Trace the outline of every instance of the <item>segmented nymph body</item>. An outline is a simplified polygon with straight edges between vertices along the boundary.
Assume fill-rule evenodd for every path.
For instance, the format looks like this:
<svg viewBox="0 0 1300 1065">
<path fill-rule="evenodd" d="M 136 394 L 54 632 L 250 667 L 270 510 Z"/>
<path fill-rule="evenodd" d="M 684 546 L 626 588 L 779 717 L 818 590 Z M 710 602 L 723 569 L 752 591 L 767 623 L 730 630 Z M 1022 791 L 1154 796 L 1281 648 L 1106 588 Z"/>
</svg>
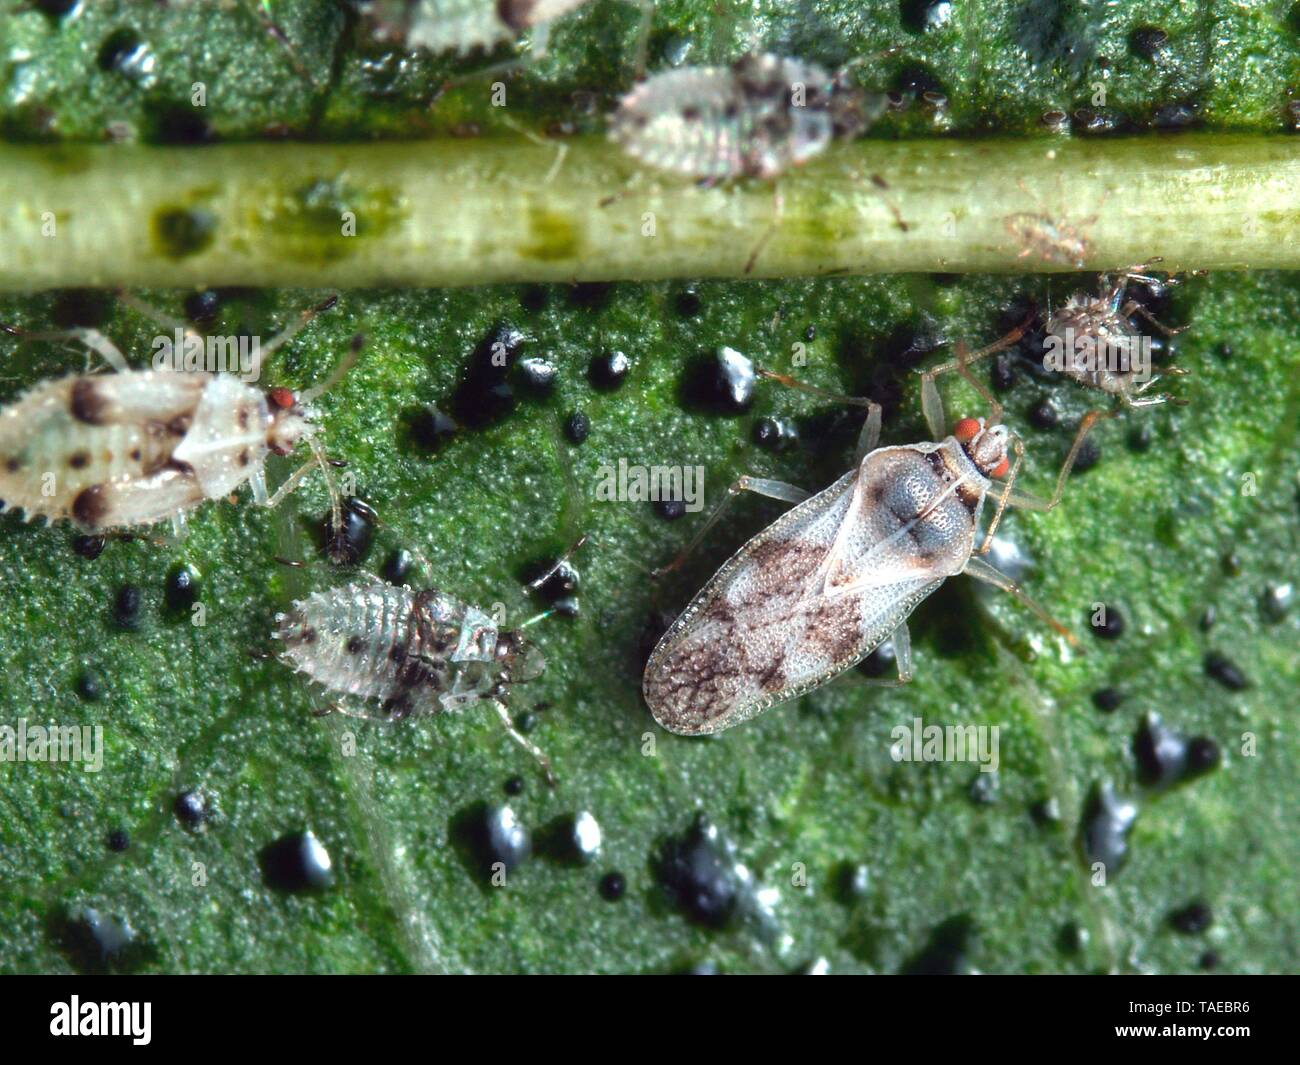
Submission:
<svg viewBox="0 0 1300 1065">
<path fill-rule="evenodd" d="M 591 0 L 374 0 L 361 6 L 375 39 L 400 43 L 410 49 L 423 49 L 433 54 L 452 52 L 462 55 L 478 49 L 485 51 L 514 40 L 528 29 L 541 26 L 582 6 Z"/>
<path fill-rule="evenodd" d="M 866 127 L 862 93 L 815 64 L 768 55 L 747 55 L 727 67 L 687 67 L 655 74 L 623 97 L 611 120 L 611 137 L 631 155 L 651 167 L 702 180 L 717 181 L 743 177 L 771 179 L 821 153 L 835 137 L 856 135 Z"/>
<path fill-rule="evenodd" d="M 1119 398 L 1126 406 L 1137 407 L 1156 405 L 1174 399 L 1166 394 L 1144 395 L 1145 390 L 1161 375 L 1180 375 L 1186 372 L 1175 367 L 1165 367 L 1153 371 L 1149 364 L 1149 345 L 1144 334 L 1134 325 L 1133 316 L 1140 313 L 1153 325 L 1167 335 L 1180 331 L 1167 328 L 1150 316 L 1136 300 L 1125 300 L 1125 287 L 1130 279 L 1153 280 L 1138 272 L 1143 266 L 1135 266 L 1117 276 L 1103 279 L 1103 290 L 1100 296 L 1078 291 L 1048 318 L 1045 329 L 1047 340 L 1064 356 L 1060 371 L 1080 384 Z"/>
<path fill-rule="evenodd" d="M 39 384 L 0 411 L 0 495 L 5 505 L 53 521 L 68 520 L 91 532 L 147 525 L 180 516 L 205 500 L 225 497 L 246 482 L 252 483 L 255 499 L 267 501 L 263 467 L 268 453 L 288 454 L 315 429 L 289 389 L 259 390 L 229 375 L 163 369 L 69 376 Z"/>
<path fill-rule="evenodd" d="M 516 632 L 499 630 L 491 615 L 434 588 L 418 591 L 371 578 L 295 602 L 290 612 L 277 614 L 273 637 L 282 643 L 281 660 L 335 693 L 379 702 L 386 717 L 395 720 L 452 712 L 480 700 L 503 700 L 511 684 L 536 679 L 545 669 L 541 652 Z"/>
</svg>

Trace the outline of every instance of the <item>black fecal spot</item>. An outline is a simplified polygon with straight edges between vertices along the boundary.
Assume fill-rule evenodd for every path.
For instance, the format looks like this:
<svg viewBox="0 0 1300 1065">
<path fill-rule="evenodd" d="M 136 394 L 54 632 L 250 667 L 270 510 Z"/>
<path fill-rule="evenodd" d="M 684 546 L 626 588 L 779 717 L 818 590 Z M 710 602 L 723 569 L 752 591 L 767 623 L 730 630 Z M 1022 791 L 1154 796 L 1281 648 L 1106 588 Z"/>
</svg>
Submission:
<svg viewBox="0 0 1300 1065">
<path fill-rule="evenodd" d="M 1042 430 L 1049 430 L 1055 428 L 1059 423 L 1059 415 L 1050 398 L 1044 396 L 1028 412 L 1028 420 L 1033 427 Z"/>
<path fill-rule="evenodd" d="M 857 667 L 858 671 L 868 677 L 875 678 L 896 674 L 897 669 L 895 649 L 892 638 L 884 641 L 879 645 L 859 663 Z"/>
<path fill-rule="evenodd" d="M 170 100 L 146 102 L 149 137 L 154 143 L 169 145 L 197 145 L 209 143 L 216 139 L 212 127 L 204 116 L 202 108 L 193 107 L 189 103 Z"/>
<path fill-rule="evenodd" d="M 1198 960 L 1198 964 L 1200 968 L 1207 971 L 1216 969 L 1221 961 L 1216 951 L 1210 950 L 1203 953 Z"/>
<path fill-rule="evenodd" d="M 184 310 L 188 319 L 197 325 L 210 325 L 215 321 L 222 308 L 222 300 L 219 291 L 215 289 L 205 289 L 189 294 L 184 301 Z"/>
<path fill-rule="evenodd" d="M 1133 748 L 1137 763 L 1139 780 L 1146 786 L 1164 788 L 1180 782 L 1188 776 L 1188 741 L 1180 731 L 1164 725 L 1157 713 L 1146 713 L 1134 737 Z"/>
<path fill-rule="evenodd" d="M 834 893 L 837 900 L 844 905 L 852 905 L 866 897 L 870 889 L 871 879 L 869 867 L 865 863 L 846 861 L 839 865 L 834 875 Z"/>
<path fill-rule="evenodd" d="M 568 294 L 568 302 L 570 306 L 578 309 L 595 310 L 604 309 L 608 304 L 612 296 L 614 286 L 610 283 L 600 282 L 578 283 L 569 287 Z"/>
<path fill-rule="evenodd" d="M 86 702 L 97 702 L 103 697 L 103 681 L 99 674 L 92 669 L 86 668 L 79 675 L 76 682 L 77 695 Z"/>
<path fill-rule="evenodd" d="M 591 360 L 588 369 L 588 380 L 594 388 L 603 391 L 613 391 L 621 386 L 631 368 L 630 359 L 621 351 L 614 350 L 602 353 Z"/>
<path fill-rule="evenodd" d="M 599 885 L 599 891 L 602 898 L 606 901 L 612 902 L 620 900 L 624 896 L 626 889 L 626 881 L 623 873 L 612 871 L 603 876 Z"/>
<path fill-rule="evenodd" d="M 522 390 L 537 396 L 546 396 L 553 390 L 558 374 L 555 364 L 546 359 L 538 357 L 528 357 L 517 361 L 514 371 L 514 379 Z"/>
<path fill-rule="evenodd" d="M 1169 37 L 1167 32 L 1157 27 L 1143 26 L 1131 31 L 1128 37 L 1128 46 L 1133 55 L 1153 61 L 1163 58 L 1167 53 L 1166 47 Z"/>
<path fill-rule="evenodd" d="M 189 610 L 197 600 L 200 593 L 199 574 L 193 567 L 186 565 L 177 565 L 167 575 L 164 586 L 164 601 L 168 609 L 176 612 Z"/>
<path fill-rule="evenodd" d="M 130 845 L 130 840 L 128 832 L 122 828 L 118 828 L 111 830 L 106 838 L 106 843 L 109 850 L 118 853 L 126 851 Z"/>
<path fill-rule="evenodd" d="M 324 552 L 334 565 L 353 565 L 365 558 L 371 548 L 377 516 L 373 508 L 358 498 L 350 497 L 343 501 L 341 512 L 341 528 L 335 530 L 332 523 L 332 514 L 326 513 L 322 524 Z"/>
<path fill-rule="evenodd" d="M 70 455 L 67 460 L 69 468 L 76 469 L 83 469 L 89 464 L 89 454 L 83 451 L 78 451 Z"/>
<path fill-rule="evenodd" d="M 112 611 L 113 622 L 120 628 L 130 630 L 138 628 L 141 602 L 141 595 L 140 590 L 136 585 L 125 584 L 120 587 L 115 596 Z"/>
<path fill-rule="evenodd" d="M 699 314 L 702 308 L 702 303 L 697 290 L 692 287 L 681 289 L 674 297 L 674 308 L 677 314 L 684 318 L 694 318 Z"/>
<path fill-rule="evenodd" d="M 538 284 L 526 285 L 520 292 L 519 301 L 522 309 L 529 313 L 538 313 L 546 307 L 549 301 L 549 290 L 546 286 Z"/>
<path fill-rule="evenodd" d="M 1095 691 L 1092 696 L 1093 703 L 1096 708 L 1107 713 L 1114 712 L 1121 704 L 1123 700 L 1122 692 L 1113 687 L 1108 687 Z"/>
<path fill-rule="evenodd" d="M 106 544 L 106 538 L 98 535 L 80 534 L 73 537 L 72 542 L 72 549 L 77 555 L 88 560 L 94 560 L 102 553 Z"/>
<path fill-rule="evenodd" d="M 198 829 L 206 822 L 208 815 L 208 807 L 206 797 L 198 790 L 188 790 L 178 794 L 173 804 L 173 812 L 177 819 L 186 827 L 192 829 Z"/>
<path fill-rule="evenodd" d="M 784 452 L 796 447 L 799 442 L 799 433 L 796 425 L 784 420 L 768 417 L 756 420 L 752 433 L 752 439 L 756 446 L 772 452 Z"/>
<path fill-rule="evenodd" d="M 132 29 L 124 28 L 115 31 L 108 36 L 101 45 L 96 58 L 97 65 L 101 71 L 119 73 L 133 82 L 147 83 L 155 77 L 157 59 L 147 44 Z"/>
<path fill-rule="evenodd" d="M 217 224 L 217 217 L 212 212 L 200 209 L 175 207 L 161 209 L 152 216 L 152 229 L 153 241 L 159 253 L 170 259 L 178 260 L 195 255 L 207 249 L 213 241 Z"/>
<path fill-rule="evenodd" d="M 457 434 L 459 426 L 455 420 L 443 412 L 435 405 L 429 404 L 408 414 L 407 419 L 412 440 L 418 446 L 429 451 L 434 451 L 440 448 Z"/>
<path fill-rule="evenodd" d="M 514 727 L 521 733 L 528 734 L 535 730 L 538 720 L 535 714 L 526 711 L 516 716 L 514 720 Z"/>
<path fill-rule="evenodd" d="M 657 515 L 665 520 L 672 521 L 679 519 L 687 513 L 685 501 L 678 499 L 661 499 L 653 502 L 653 506 Z"/>
<path fill-rule="evenodd" d="M 1239 667 L 1223 654 L 1216 651 L 1209 651 L 1204 658 L 1204 668 L 1207 674 L 1229 690 L 1238 691 L 1246 689 L 1249 685 L 1249 681 Z"/>
<path fill-rule="evenodd" d="M 919 64 L 909 64 L 900 69 L 893 81 L 894 88 L 900 93 L 916 97 L 921 97 L 928 93 L 946 96 L 946 90 L 937 76 L 928 68 Z"/>
<path fill-rule="evenodd" d="M 1128 448 L 1137 453 L 1143 453 L 1149 450 L 1152 442 L 1152 433 L 1149 423 L 1143 422 L 1130 430 L 1126 437 Z"/>
<path fill-rule="evenodd" d="M 50 929 L 53 937 L 73 966 L 81 973 L 96 974 L 132 972 L 154 960 L 157 952 L 143 940 L 132 927 L 128 920 L 102 912 L 96 908 L 84 907 L 68 912 L 61 911 L 51 918 Z"/>
<path fill-rule="evenodd" d="M 504 793 L 510 796 L 517 796 L 523 793 L 525 789 L 525 782 L 522 776 L 515 776 L 506 780 L 503 786 Z"/>
<path fill-rule="evenodd" d="M 1152 116 L 1152 125 L 1157 129 L 1164 131 L 1173 131 L 1187 129 L 1195 125 L 1198 120 L 1199 106 L 1194 102 L 1183 101 L 1164 104 L 1157 108 Z"/>
<path fill-rule="evenodd" d="M 900 0 L 900 19 L 902 26 L 910 32 L 919 34 L 929 30 L 939 29 L 949 24 L 952 16 L 952 0 Z"/>
<path fill-rule="evenodd" d="M 353 635 L 346 640 L 345 648 L 346 652 L 351 655 L 357 655 L 365 648 L 366 644 L 365 640 L 361 636 Z"/>
<path fill-rule="evenodd" d="M 654 865 L 656 875 L 681 910 L 694 922 L 711 928 L 724 928 L 730 923 L 737 910 L 739 891 L 733 862 L 719 836 L 718 829 L 701 814 L 686 832 L 665 842 Z"/>
<path fill-rule="evenodd" d="M 541 850 L 554 860 L 573 865 L 587 865 L 594 861 L 599 854 L 603 843 L 603 834 L 600 826 L 593 814 L 585 810 L 555 818 L 541 833 Z"/>
<path fill-rule="evenodd" d="M 453 838 L 468 855 L 477 872 L 488 879 L 500 871 L 511 872 L 518 868 L 532 855 L 531 833 L 509 805 L 488 805 L 480 802 L 454 818 L 451 828 Z"/>
<path fill-rule="evenodd" d="M 515 397 L 509 381 L 511 371 L 527 338 L 509 322 L 498 322 L 475 349 L 451 400 L 451 411 L 456 420 L 471 428 L 481 428 L 494 423 L 512 412 L 515 406 Z"/>
<path fill-rule="evenodd" d="M 399 548 L 390 553 L 383 566 L 381 572 L 385 580 L 394 585 L 399 586 L 406 584 L 413 565 L 413 559 L 410 553 L 404 549 Z"/>
<path fill-rule="evenodd" d="M 541 580 L 535 589 L 536 594 L 546 603 L 553 603 L 567 596 L 572 596 L 578 592 L 581 582 L 580 573 L 570 560 L 551 557 L 532 562 L 525 566 L 522 572 L 522 582 L 529 585 Z"/>
<path fill-rule="evenodd" d="M 59 19 L 71 13 L 79 4 L 81 0 L 34 0 L 33 6 L 47 16 L 53 19 Z"/>
<path fill-rule="evenodd" d="M 328 888 L 333 882 L 332 860 L 326 849 L 311 830 L 286 835 L 265 846 L 259 853 L 259 861 L 265 883 L 275 890 L 286 892 L 303 892 Z"/>
<path fill-rule="evenodd" d="M 580 445 L 587 439 L 590 432 L 590 420 L 586 414 L 579 410 L 571 413 L 565 423 L 564 433 L 569 442 L 575 445 Z"/>
<path fill-rule="evenodd" d="M 1033 802 L 1030 807 L 1030 816 L 1038 826 L 1043 827 L 1052 826 L 1060 823 L 1062 817 L 1059 802 L 1054 796 Z"/>
<path fill-rule="evenodd" d="M 1094 785 L 1085 804 L 1081 826 L 1081 843 L 1084 856 L 1089 863 L 1102 863 L 1108 875 L 1117 872 L 1126 860 L 1128 847 L 1127 837 L 1138 815 L 1137 803 L 1117 796 L 1110 783 Z"/>
<path fill-rule="evenodd" d="M 1208 904 L 1202 900 L 1195 900 L 1170 914 L 1169 919 L 1170 925 L 1179 932 L 1190 935 L 1197 935 L 1205 932 L 1210 928 L 1213 922 L 1213 916 L 1212 911 Z"/>
<path fill-rule="evenodd" d="M 742 415 L 752 406 L 756 377 L 752 361 L 736 350 L 723 346 L 710 354 L 699 356 L 688 365 L 681 381 L 680 398 L 683 405 L 698 412 L 728 416 Z"/>
<path fill-rule="evenodd" d="M 932 933 L 926 946 L 906 964 L 901 971 L 903 975 L 969 975 L 972 971 L 967 955 L 974 932 L 974 923 L 968 915 L 958 915 L 943 922 Z"/>
<path fill-rule="evenodd" d="M 1071 470 L 1071 476 L 1083 473 L 1097 465 L 1101 456 L 1101 446 L 1097 441 L 1095 435 L 1089 435 L 1078 450 L 1074 464 Z"/>
<path fill-rule="evenodd" d="M 70 412 L 74 418 L 86 424 L 95 425 L 100 424 L 104 414 L 105 400 L 94 378 L 82 377 L 75 381 L 70 392 Z"/>
<path fill-rule="evenodd" d="M 111 294 L 104 290 L 77 288 L 61 290 L 56 296 L 50 310 L 50 318 L 54 326 L 60 329 L 87 328 L 97 329 L 103 327 L 111 315 L 115 302 Z"/>
<path fill-rule="evenodd" d="M 1125 630 L 1125 623 L 1122 614 L 1112 606 L 1103 604 L 1100 608 L 1089 612 L 1089 624 L 1095 636 L 1104 639 L 1115 639 L 1122 635 Z"/>
<path fill-rule="evenodd" d="M 1277 623 L 1285 619 L 1290 610 L 1294 596 L 1293 587 L 1289 583 L 1281 585 L 1270 583 L 1265 585 L 1260 597 L 1260 608 L 1265 620 L 1271 623 Z"/>
</svg>

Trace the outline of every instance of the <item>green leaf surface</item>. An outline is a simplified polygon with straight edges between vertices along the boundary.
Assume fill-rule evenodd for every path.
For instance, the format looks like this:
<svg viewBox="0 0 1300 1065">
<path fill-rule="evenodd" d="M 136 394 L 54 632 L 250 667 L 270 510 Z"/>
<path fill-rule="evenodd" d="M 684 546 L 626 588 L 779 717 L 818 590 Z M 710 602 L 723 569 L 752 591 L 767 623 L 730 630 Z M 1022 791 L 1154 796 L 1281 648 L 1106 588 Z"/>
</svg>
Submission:
<svg viewBox="0 0 1300 1065">
<path fill-rule="evenodd" d="M 1256 272 L 1183 278 L 1161 318 L 1189 328 L 1174 341 L 1184 406 L 1132 412 L 1099 427 L 1097 462 L 1075 476 L 1053 514 L 1011 513 L 1001 531 L 1026 561 L 1025 588 L 1082 640 L 1082 657 L 1011 599 L 954 577 L 912 616 L 916 681 L 902 689 L 867 688 L 848 677 L 711 740 L 674 737 L 656 727 L 640 698 L 640 666 L 655 617 L 679 610 L 719 563 L 782 509 L 744 497 L 679 573 L 655 582 L 648 573 L 684 547 L 704 514 L 667 521 L 647 502 L 598 502 L 602 470 L 620 463 L 703 466 L 709 505 L 743 472 L 820 488 L 847 469 L 859 420 L 852 411 L 760 381 L 751 412 L 727 417 L 689 403 L 692 367 L 723 344 L 786 372 L 803 343 L 805 381 L 886 401 L 885 444 L 925 440 L 916 374 L 939 340 L 993 341 L 1025 297 L 1054 305 L 1093 278 L 899 277 L 349 293 L 270 361 L 264 384 L 305 387 L 324 378 L 358 332 L 368 339 L 358 366 L 319 405 L 325 439 L 383 523 L 358 567 L 332 567 L 314 536 L 328 503 L 318 475 L 274 512 L 218 499 L 201 507 L 179 545 L 155 533 L 111 542 L 93 562 L 72 551 L 73 531 L 0 515 L 0 723 L 102 726 L 103 768 L 15 761 L 0 764 L 0 968 L 6 971 L 664 971 L 708 963 L 726 972 L 789 972 L 824 957 L 833 972 L 955 968 L 994 972 L 1197 971 L 1276 972 L 1296 969 L 1300 741 L 1294 728 L 1299 612 L 1265 610 L 1266 589 L 1300 581 L 1300 277 Z M 915 101 L 871 131 L 877 137 L 1036 131 L 1041 111 L 1089 106 L 1098 81 L 1123 119 L 1145 129 L 1164 104 L 1193 101 L 1206 128 L 1280 132 L 1300 59 L 1294 11 L 1177 5 L 961 4 L 941 28 L 909 32 L 895 3 L 761 3 L 752 19 L 687 0 L 657 5 L 650 66 L 731 58 L 753 43 L 830 64 L 900 45 L 861 75 L 865 85 L 888 89 L 908 66 L 925 65 L 949 101 L 939 112 Z M 172 139 L 195 79 L 210 82 L 206 130 L 215 138 L 412 136 L 502 123 L 472 83 L 426 105 L 443 80 L 486 61 L 384 56 L 334 4 L 271 4 L 313 88 L 245 5 L 84 4 L 62 20 L 16 4 L 0 22 L 0 120 L 12 140 L 100 141 L 111 128 L 144 139 Z M 519 587 L 529 563 L 558 554 L 581 531 L 579 614 L 535 625 L 549 668 L 511 696 L 557 769 L 552 791 L 486 708 L 391 727 L 311 714 L 328 700 L 264 653 L 275 613 L 310 590 L 342 586 L 404 546 L 426 555 L 437 587 L 520 622 L 541 608 Z M 638 9 L 602 0 L 555 26 L 549 56 L 511 79 L 513 121 L 596 130 L 614 92 L 632 82 Z M 519 393 L 513 413 L 428 450 L 413 437 L 412 416 L 430 402 L 447 408 L 474 350 L 503 321 L 559 369 L 550 397 Z M 1078 419 L 1097 397 L 1010 359 L 1017 381 L 999 396 L 1026 443 L 1025 487 L 1047 494 Z M 67 292 L 0 297 L 0 321 L 31 329 L 94 324 L 142 366 L 159 327 L 109 296 Z M 665 887 L 664 858 L 702 813 L 717 827 L 715 850 L 739 901 L 727 928 L 700 922 Z M 891 732 L 920 717 L 927 723 L 1000 725 L 1000 768 L 990 789 L 972 763 L 894 761 Z M 1165 790 L 1140 783 L 1133 739 L 1145 715 L 1218 746 L 1218 768 Z M 1102 784 L 1138 804 L 1124 863 L 1098 887 L 1079 847 L 1089 792 Z M 327 293 L 230 291 L 208 332 L 270 336 Z M 470 838 L 484 807 L 505 804 L 533 834 L 533 855 L 494 887 Z M 286 892 L 264 874 L 265 847 L 307 829 L 329 850 L 335 876 L 327 889 Z M 77 347 L 4 338 L 0 401 L 86 364 Z M 197 569 L 206 624 L 165 608 L 165 580 L 178 563 Z M 99 61 L 109 37 L 130 28 L 156 57 L 144 75 Z M 602 827 L 600 856 L 584 865 L 563 853 L 569 821 L 586 810 Z M 801 446 L 774 454 L 751 443 L 762 416 L 798 424 Z M 601 392 L 587 379 L 590 360 L 617 349 L 632 361 L 621 388 Z M 1165 28 L 1170 41 L 1156 64 L 1133 53 L 1129 34 L 1145 24 Z M 129 944 L 104 954 L 87 927 L 90 911 L 129 930 Z M 178 793 L 203 793 L 211 816 L 195 831 L 172 812 Z M 113 602 L 128 583 L 141 592 L 138 628 L 117 624 Z M 1206 931 L 1179 932 L 1170 916 L 1199 900 L 1214 916 Z M 1234 662 L 1249 684 L 1233 691 L 1206 672 L 1210 652 Z M 949 415 L 983 412 L 969 387 L 944 379 Z M 1119 638 L 1099 639 L 1089 622 L 1100 603 L 1124 618 Z M 574 409 L 592 421 L 586 443 L 569 444 L 559 428 Z M 155 290 L 137 296 L 179 316 L 186 292 Z M 1036 429 L 1029 413 L 1047 398 L 1059 413 L 1056 428 Z M 608 871 L 622 872 L 627 892 L 607 902 L 598 887 Z M 1124 698 L 1108 713 L 1092 697 L 1111 686 Z M 272 485 L 289 474 L 293 460 L 271 460 Z M 1153 152 L 1176 142 L 1149 130 Z"/>
</svg>

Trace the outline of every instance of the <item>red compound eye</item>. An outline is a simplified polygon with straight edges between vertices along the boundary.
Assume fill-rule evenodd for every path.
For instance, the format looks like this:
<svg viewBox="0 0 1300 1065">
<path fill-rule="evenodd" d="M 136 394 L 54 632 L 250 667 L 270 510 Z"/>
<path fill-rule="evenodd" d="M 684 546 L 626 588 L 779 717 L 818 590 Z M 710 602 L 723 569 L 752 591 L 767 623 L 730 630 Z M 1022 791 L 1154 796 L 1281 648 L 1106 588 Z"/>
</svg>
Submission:
<svg viewBox="0 0 1300 1065">
<path fill-rule="evenodd" d="M 954 425 L 953 435 L 959 442 L 966 443 L 974 439 L 980 430 L 980 425 L 977 419 L 971 418 L 962 418 Z"/>
<path fill-rule="evenodd" d="M 1010 464 L 1008 459 L 1005 455 L 995 468 L 991 472 L 990 476 L 994 479 L 999 479 L 1003 477 L 1008 473 Z"/>
<path fill-rule="evenodd" d="M 281 409 L 287 410 L 293 407 L 295 401 L 293 393 L 290 389 L 282 387 L 278 387 L 270 390 L 268 396 L 270 400 L 273 404 Z"/>
</svg>

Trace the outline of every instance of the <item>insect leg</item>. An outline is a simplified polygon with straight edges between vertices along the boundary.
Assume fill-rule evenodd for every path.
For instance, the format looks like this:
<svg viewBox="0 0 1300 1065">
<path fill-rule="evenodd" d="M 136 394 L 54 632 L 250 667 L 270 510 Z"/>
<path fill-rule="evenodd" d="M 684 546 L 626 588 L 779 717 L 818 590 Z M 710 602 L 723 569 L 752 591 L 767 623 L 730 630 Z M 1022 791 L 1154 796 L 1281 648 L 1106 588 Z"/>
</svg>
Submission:
<svg viewBox="0 0 1300 1065">
<path fill-rule="evenodd" d="M 516 729 L 506 706 L 498 700 L 490 700 L 507 732 L 512 739 L 531 754 L 542 770 L 548 785 L 554 787 L 556 782 L 548 756 L 535 744 L 530 741 Z"/>
<path fill-rule="evenodd" d="M 899 687 L 910 683 L 913 678 L 910 639 L 910 635 L 906 622 L 902 622 L 891 635 L 890 640 L 893 645 L 898 675 L 896 679 L 853 677 L 854 683 L 876 687 Z"/>
<path fill-rule="evenodd" d="M 1082 648 L 1077 639 L 1067 628 L 1053 618 L 1014 581 L 982 559 L 970 557 L 962 571 L 975 578 L 990 584 L 1012 595 L 1044 622 L 1067 639 L 1082 654 Z"/>
<path fill-rule="evenodd" d="M 259 354 L 250 373 L 259 377 L 261 365 L 267 356 L 273 353 L 291 339 L 319 314 L 334 307 L 338 302 L 337 292 L 319 304 L 300 313 L 297 319 L 265 344 L 259 346 Z"/>
<path fill-rule="evenodd" d="M 1045 512 L 1053 509 L 1059 502 L 1063 494 L 1068 475 L 1087 436 L 1097 421 L 1116 417 L 1119 412 L 1093 410 L 1084 415 L 1080 422 L 1070 449 L 1059 472 L 1055 489 L 1050 499 L 1045 500 L 1029 494 L 1012 490 L 1009 483 L 1006 493 L 1006 506 Z M 1024 447 L 1017 439 L 1017 451 Z"/>
<path fill-rule="evenodd" d="M 868 410 L 868 415 L 859 436 L 855 460 L 860 461 L 865 455 L 876 448 L 880 436 L 882 409 L 879 404 L 865 397 L 856 397 L 830 392 L 808 384 L 790 376 L 758 368 L 756 372 L 762 377 L 773 380 L 787 387 L 814 395 L 838 403 L 859 406 L 865 406 Z"/>
<path fill-rule="evenodd" d="M 712 513 L 683 550 L 670 563 L 651 572 L 652 578 L 658 578 L 678 568 L 700 544 L 706 535 L 717 522 L 736 495 L 744 491 L 750 491 L 766 497 L 794 504 L 802 503 L 812 494 L 796 486 L 770 479 L 745 476 L 741 477 L 728 488 L 726 496 L 716 505 Z"/>
<path fill-rule="evenodd" d="M 261 505 L 272 508 L 278 505 L 286 496 L 292 492 L 306 475 L 319 464 L 317 458 L 313 457 L 292 473 L 279 487 L 273 494 L 261 501 Z"/>
<path fill-rule="evenodd" d="M 36 332 L 29 332 L 0 322 L 0 330 L 24 340 L 57 342 L 76 341 L 100 356 L 117 372 L 126 372 L 129 368 L 127 361 L 118 348 L 103 334 L 96 329 L 76 328 L 67 330 Z"/>
<path fill-rule="evenodd" d="M 1119 313 L 1124 317 L 1128 317 L 1135 313 L 1160 330 L 1165 336 L 1174 336 L 1186 330 L 1189 326 L 1169 327 L 1160 322 L 1144 307 L 1135 300 L 1131 300 L 1121 308 Z"/>
<path fill-rule="evenodd" d="M 991 344 L 972 353 L 965 350 L 964 344 L 958 343 L 958 357 L 922 373 L 922 410 L 933 439 L 941 440 L 948 434 L 948 427 L 944 417 L 942 404 L 934 381 L 939 375 L 956 370 L 971 384 L 998 414 L 994 421 L 1000 420 L 1001 407 L 988 391 L 979 384 L 968 371 L 970 365 L 1012 346 L 1022 338 L 1029 328 L 1032 319 L 1027 317 L 1023 322 Z"/>
</svg>

